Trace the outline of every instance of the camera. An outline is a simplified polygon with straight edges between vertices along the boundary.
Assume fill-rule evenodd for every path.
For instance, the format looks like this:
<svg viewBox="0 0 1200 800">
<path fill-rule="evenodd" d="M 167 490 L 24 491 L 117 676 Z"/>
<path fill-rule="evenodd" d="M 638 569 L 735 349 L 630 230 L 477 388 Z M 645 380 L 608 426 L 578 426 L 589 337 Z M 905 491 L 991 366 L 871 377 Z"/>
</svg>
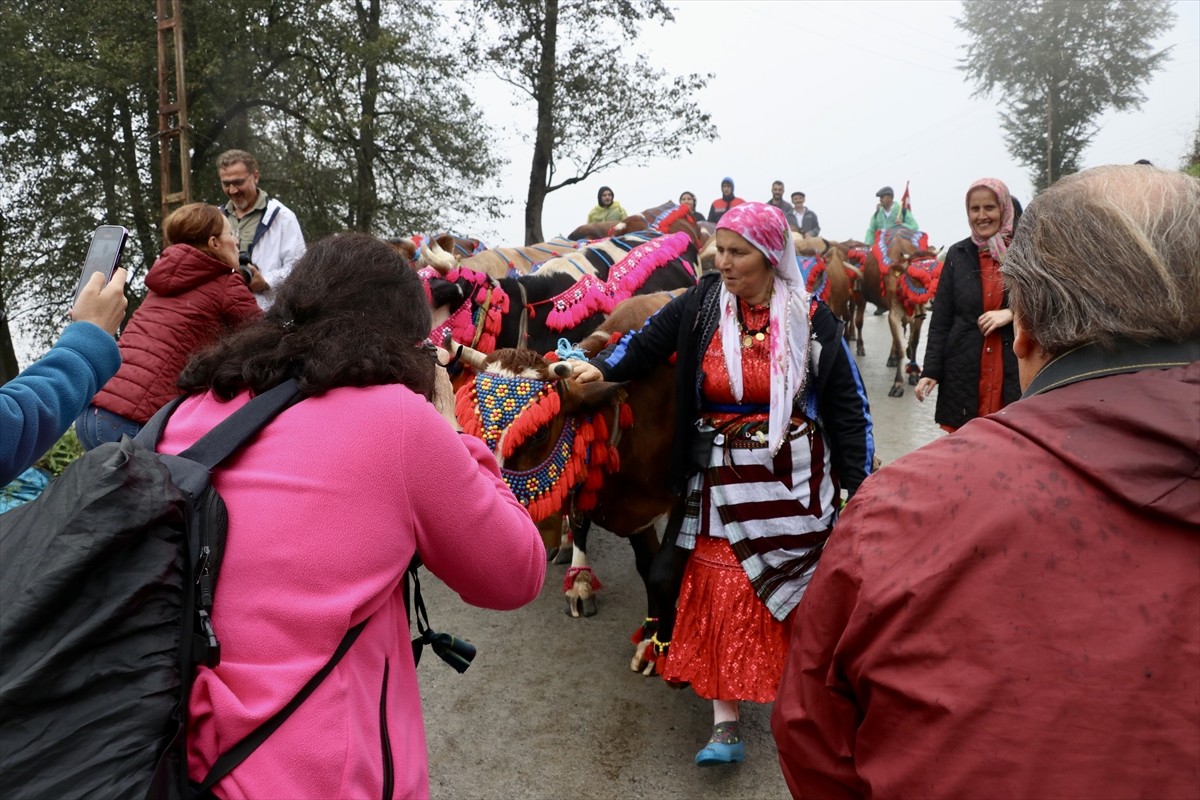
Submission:
<svg viewBox="0 0 1200 800">
<path fill-rule="evenodd" d="M 461 674 L 468 669 L 476 655 L 476 649 L 474 645 L 449 633 L 438 633 L 425 628 L 418 637 L 412 640 L 415 664 L 419 664 L 421 651 L 426 644 L 431 647 L 435 654 Z"/>
</svg>

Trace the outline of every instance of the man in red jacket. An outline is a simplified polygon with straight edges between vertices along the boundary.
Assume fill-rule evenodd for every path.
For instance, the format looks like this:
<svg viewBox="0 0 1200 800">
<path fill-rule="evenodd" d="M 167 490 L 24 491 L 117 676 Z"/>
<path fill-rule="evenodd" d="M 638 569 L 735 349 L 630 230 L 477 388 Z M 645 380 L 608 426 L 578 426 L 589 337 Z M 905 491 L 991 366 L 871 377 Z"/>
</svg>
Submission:
<svg viewBox="0 0 1200 800">
<path fill-rule="evenodd" d="M 1024 394 L 1020 400 L 897 461 L 865 482 L 836 527 L 794 620 L 789 657 L 771 719 L 783 770 L 795 797 L 1195 797 L 1200 791 L 1200 313 L 1196 306 L 1200 291 L 1200 182 L 1179 173 L 1140 166 L 1100 167 L 1061 180 L 1034 199 L 1001 268 L 1018 326 L 1015 341 Z"/>
</svg>

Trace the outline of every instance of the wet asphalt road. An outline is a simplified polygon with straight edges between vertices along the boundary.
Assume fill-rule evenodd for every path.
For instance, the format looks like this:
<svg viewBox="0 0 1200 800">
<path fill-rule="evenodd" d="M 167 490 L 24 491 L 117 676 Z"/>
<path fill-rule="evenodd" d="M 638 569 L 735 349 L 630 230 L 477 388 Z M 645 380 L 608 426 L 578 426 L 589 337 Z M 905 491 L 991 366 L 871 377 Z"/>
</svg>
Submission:
<svg viewBox="0 0 1200 800">
<path fill-rule="evenodd" d="M 419 666 L 429 751 L 432 797 L 438 800 L 536 800 L 556 798 L 645 798 L 649 800 L 712 798 L 747 800 L 788 797 L 769 729 L 769 705 L 743 704 L 742 731 L 747 743 L 747 761 L 738 766 L 700 769 L 692 764 L 693 755 L 707 739 L 711 725 L 711 705 L 686 689 L 672 689 L 660 680 L 644 677 L 628 669 L 633 648 L 628 638 L 644 617 L 644 593 L 627 543 L 599 529 L 590 536 L 590 560 L 605 588 L 598 594 L 598 615 L 584 620 L 566 616 L 561 587 L 565 566 L 548 565 L 546 582 L 538 599 L 519 611 L 503 613 L 471 608 L 425 570 L 422 586 L 433 627 L 460 635 L 477 645 L 478 655 L 470 669 L 461 676 L 428 651 Z M 890 339 L 885 317 L 868 316 L 864 325 L 866 356 L 858 359 L 874 416 L 877 452 L 884 465 L 943 434 L 932 421 L 932 401 L 918 403 L 910 385 L 902 398 L 887 397 L 893 371 L 885 366 Z"/>
</svg>

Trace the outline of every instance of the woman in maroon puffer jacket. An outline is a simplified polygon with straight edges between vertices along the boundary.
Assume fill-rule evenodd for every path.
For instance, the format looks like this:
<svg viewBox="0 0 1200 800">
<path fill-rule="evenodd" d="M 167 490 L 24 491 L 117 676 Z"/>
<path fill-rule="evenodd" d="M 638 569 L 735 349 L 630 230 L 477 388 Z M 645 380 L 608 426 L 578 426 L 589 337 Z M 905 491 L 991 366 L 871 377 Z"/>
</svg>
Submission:
<svg viewBox="0 0 1200 800">
<path fill-rule="evenodd" d="M 218 207 L 196 203 L 181 207 L 167 217 L 162 226 L 167 246 L 146 276 L 147 295 L 118 340 L 123 365 L 76 420 L 76 433 L 87 450 L 107 441 L 118 441 L 123 434 L 134 436 L 152 415 L 179 393 L 175 383 L 185 364 L 198 350 L 216 341 L 223 333 L 262 314 L 238 266 L 238 237 Z"/>
</svg>

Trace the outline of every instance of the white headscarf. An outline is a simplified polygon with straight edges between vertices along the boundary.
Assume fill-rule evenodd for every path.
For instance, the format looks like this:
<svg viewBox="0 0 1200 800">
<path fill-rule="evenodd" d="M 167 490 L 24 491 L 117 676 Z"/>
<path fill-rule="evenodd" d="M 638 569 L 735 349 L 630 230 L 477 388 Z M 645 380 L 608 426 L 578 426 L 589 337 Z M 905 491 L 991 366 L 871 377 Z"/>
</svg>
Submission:
<svg viewBox="0 0 1200 800">
<path fill-rule="evenodd" d="M 784 214 L 778 209 L 765 203 L 746 202 L 727 211 L 716 225 L 717 230 L 728 229 L 741 236 L 764 255 L 774 274 L 774 284 L 770 301 L 769 326 L 770 401 L 768 439 L 772 455 L 778 453 L 789 432 L 794 401 L 804 390 L 807 382 L 810 339 L 809 311 L 811 298 L 796 260 L 793 236 Z M 720 311 L 719 334 L 735 401 L 742 402 L 742 337 L 737 310 L 738 299 L 722 284 L 720 291 Z"/>
</svg>

